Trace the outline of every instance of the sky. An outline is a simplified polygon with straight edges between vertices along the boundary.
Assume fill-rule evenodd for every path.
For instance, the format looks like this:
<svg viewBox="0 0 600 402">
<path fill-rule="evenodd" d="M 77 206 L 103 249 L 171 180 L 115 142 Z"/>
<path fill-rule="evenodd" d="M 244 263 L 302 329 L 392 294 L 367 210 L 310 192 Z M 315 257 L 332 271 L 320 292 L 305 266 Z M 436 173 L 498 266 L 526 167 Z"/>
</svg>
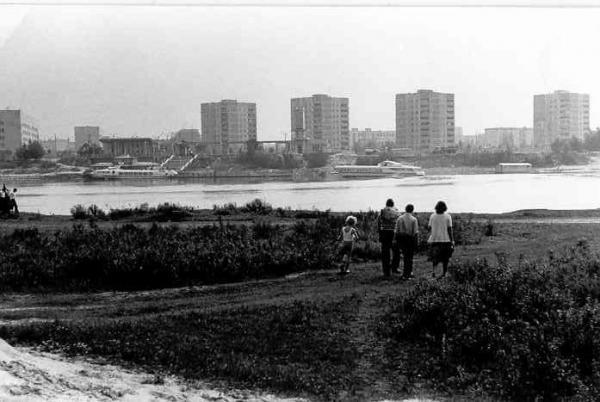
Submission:
<svg viewBox="0 0 600 402">
<path fill-rule="evenodd" d="M 290 123 L 290 98 L 322 93 L 350 98 L 350 126 L 360 128 L 395 129 L 394 95 L 424 89 L 455 93 L 456 124 L 468 135 L 496 126 L 532 126 L 533 114 L 533 95 L 561 89 L 590 94 L 590 127 L 600 126 L 600 8 L 331 7 L 53 6 L 0 6 L 0 107 L 19 108 L 37 120 L 42 137 L 72 137 L 75 125 L 99 125 L 107 136 L 160 136 L 184 128 L 200 128 L 200 103 L 231 99 L 257 103 L 258 140 L 289 139 Z"/>
</svg>

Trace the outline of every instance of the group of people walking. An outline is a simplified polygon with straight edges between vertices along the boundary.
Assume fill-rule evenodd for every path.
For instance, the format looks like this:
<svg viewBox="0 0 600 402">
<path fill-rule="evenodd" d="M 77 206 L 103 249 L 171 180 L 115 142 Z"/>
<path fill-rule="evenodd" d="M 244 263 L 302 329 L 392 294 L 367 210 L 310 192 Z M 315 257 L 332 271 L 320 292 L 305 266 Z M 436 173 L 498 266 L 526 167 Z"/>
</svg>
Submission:
<svg viewBox="0 0 600 402">
<path fill-rule="evenodd" d="M 385 207 L 380 212 L 377 219 L 377 226 L 381 248 L 383 276 L 390 277 L 392 273 L 400 274 L 400 260 L 402 255 L 403 264 L 402 279 L 408 280 L 413 278 L 413 257 L 418 248 L 419 230 L 418 220 L 414 215 L 414 207 L 411 203 L 406 205 L 403 214 L 396 208 L 392 199 L 387 199 Z M 454 249 L 454 237 L 452 227 L 452 220 L 444 201 L 439 201 L 434 208 L 435 212 L 431 214 L 428 223 L 429 236 L 428 242 L 432 264 L 432 276 L 437 277 L 436 268 L 441 262 L 442 266 L 441 277 L 445 276 L 447 272 L 449 261 Z M 349 273 L 349 266 L 354 245 L 359 237 L 356 227 L 357 219 L 353 216 L 348 216 L 339 238 L 342 242 L 342 264 L 339 272 L 343 274 Z"/>
<path fill-rule="evenodd" d="M 11 192 L 4 184 L 0 193 L 0 215 L 4 216 L 13 214 L 18 215 L 19 213 L 18 206 L 16 200 L 16 196 L 17 190 L 15 187 Z"/>
</svg>

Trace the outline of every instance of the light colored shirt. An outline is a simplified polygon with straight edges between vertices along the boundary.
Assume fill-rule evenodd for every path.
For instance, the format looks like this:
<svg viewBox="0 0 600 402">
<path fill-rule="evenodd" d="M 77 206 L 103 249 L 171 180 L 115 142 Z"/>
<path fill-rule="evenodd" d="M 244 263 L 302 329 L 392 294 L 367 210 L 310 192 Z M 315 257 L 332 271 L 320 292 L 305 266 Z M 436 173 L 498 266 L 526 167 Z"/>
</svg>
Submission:
<svg viewBox="0 0 600 402">
<path fill-rule="evenodd" d="M 410 213 L 404 213 L 397 219 L 395 231 L 397 235 L 406 235 L 413 236 L 418 234 L 418 223 L 417 219 Z"/>
<path fill-rule="evenodd" d="M 452 227 L 452 220 L 450 214 L 446 213 L 441 214 L 433 213 L 430 217 L 429 222 L 429 226 L 431 229 L 431 234 L 428 240 L 428 243 L 441 242 L 451 242 L 451 240 L 447 229 Z"/>
<path fill-rule="evenodd" d="M 342 229 L 342 240 L 345 242 L 350 242 L 355 241 L 358 237 L 358 231 L 354 228 L 350 226 L 344 226 Z"/>
</svg>

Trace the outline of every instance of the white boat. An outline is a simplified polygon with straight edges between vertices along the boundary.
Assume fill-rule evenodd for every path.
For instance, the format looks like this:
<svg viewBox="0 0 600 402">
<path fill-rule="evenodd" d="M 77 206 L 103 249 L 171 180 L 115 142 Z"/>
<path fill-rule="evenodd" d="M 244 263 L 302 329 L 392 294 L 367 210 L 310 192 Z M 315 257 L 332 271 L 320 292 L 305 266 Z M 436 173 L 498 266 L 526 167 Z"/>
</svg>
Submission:
<svg viewBox="0 0 600 402">
<path fill-rule="evenodd" d="M 381 162 L 374 166 L 366 165 L 339 165 L 334 168 L 336 173 L 344 177 L 399 177 L 422 176 L 426 173 L 419 167 L 386 160 Z"/>
<path fill-rule="evenodd" d="M 174 170 L 164 168 L 157 164 L 153 163 L 145 163 L 142 162 L 129 165 L 117 165 L 95 170 L 91 169 L 84 172 L 84 176 L 90 179 L 144 179 L 171 178 L 177 176 L 178 172 Z"/>
</svg>

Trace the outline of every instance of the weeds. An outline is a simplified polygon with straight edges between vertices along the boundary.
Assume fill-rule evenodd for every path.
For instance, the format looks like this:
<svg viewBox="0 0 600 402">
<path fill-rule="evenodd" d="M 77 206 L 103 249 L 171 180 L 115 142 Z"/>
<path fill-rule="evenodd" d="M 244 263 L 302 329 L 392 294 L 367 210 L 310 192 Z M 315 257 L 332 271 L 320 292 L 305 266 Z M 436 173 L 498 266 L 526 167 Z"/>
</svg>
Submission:
<svg viewBox="0 0 600 402">
<path fill-rule="evenodd" d="M 454 268 L 451 279 L 445 282 L 420 282 L 408 296 L 398 298 L 386 318 L 388 331 L 383 333 L 391 342 L 407 342 L 420 353 L 411 362 L 410 372 L 429 378 L 437 378 L 440 386 L 463 392 L 480 388 L 505 398 L 525 400 L 592 399 L 600 392 L 600 378 L 597 370 L 600 366 L 600 254 L 591 251 L 585 241 L 559 253 L 554 253 L 545 261 L 527 262 L 520 259 L 519 266 L 511 266 L 503 254 L 498 255 L 498 265 L 491 265 L 485 260 L 473 261 Z M 397 353 L 392 346 L 388 352 L 393 360 Z"/>
</svg>

